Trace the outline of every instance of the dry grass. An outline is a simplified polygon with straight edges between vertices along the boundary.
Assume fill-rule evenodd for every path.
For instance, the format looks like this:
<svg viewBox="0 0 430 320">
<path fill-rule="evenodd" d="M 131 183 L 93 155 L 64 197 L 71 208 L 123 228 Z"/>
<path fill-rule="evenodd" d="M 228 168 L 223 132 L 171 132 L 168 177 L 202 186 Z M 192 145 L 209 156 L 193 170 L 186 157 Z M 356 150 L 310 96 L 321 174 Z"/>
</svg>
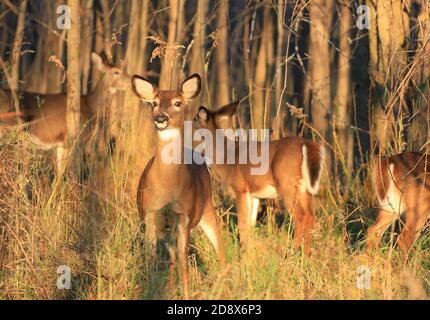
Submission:
<svg viewBox="0 0 430 320">
<path fill-rule="evenodd" d="M 0 153 L 1 168 L 0 243 L 0 299 L 104 299 L 181 298 L 180 287 L 166 288 L 160 284 L 162 280 L 150 282 L 144 267 L 142 229 L 137 213 L 134 196 L 126 187 L 133 167 L 124 155 L 108 160 L 95 157 L 91 163 L 93 172 L 81 190 L 74 185 L 63 181 L 49 181 L 52 174 L 51 163 L 47 153 L 37 151 L 24 133 L 12 133 L 6 146 L 2 147 Z M 374 218 L 372 194 L 358 179 L 352 179 L 349 194 L 344 196 L 326 187 L 318 201 L 318 222 L 314 235 L 312 256 L 308 258 L 292 248 L 290 220 L 284 209 L 276 203 L 269 203 L 253 236 L 251 250 L 240 253 L 235 236 L 235 209 L 229 201 L 221 201 L 217 195 L 214 200 L 223 218 L 223 236 L 227 243 L 228 259 L 225 265 L 219 266 L 209 242 L 199 230 L 193 232 L 190 262 L 191 268 L 192 297 L 198 299 L 391 299 L 428 298 L 430 283 L 429 265 L 430 257 L 428 232 L 421 237 L 407 263 L 397 249 L 391 247 L 388 235 L 382 248 L 371 255 L 363 251 L 360 242 L 367 226 Z M 57 268 L 63 264 L 72 269 L 72 290 L 60 290 L 56 288 Z M 371 267 L 371 290 L 357 289 L 357 269 L 361 264 Z M 27 198 L 29 181 L 32 186 L 32 201 Z"/>
</svg>

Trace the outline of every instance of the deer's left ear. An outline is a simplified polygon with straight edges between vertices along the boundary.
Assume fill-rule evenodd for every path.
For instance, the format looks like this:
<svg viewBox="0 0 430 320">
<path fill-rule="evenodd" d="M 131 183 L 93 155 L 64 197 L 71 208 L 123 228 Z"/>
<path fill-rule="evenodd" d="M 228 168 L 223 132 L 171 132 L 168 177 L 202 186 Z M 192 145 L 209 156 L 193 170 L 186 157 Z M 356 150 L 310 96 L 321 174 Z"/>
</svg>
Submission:
<svg viewBox="0 0 430 320">
<path fill-rule="evenodd" d="M 184 98 L 189 100 L 194 98 L 197 97 L 200 92 L 201 88 L 201 79 L 199 75 L 198 74 L 194 74 L 184 80 L 182 84 L 180 89 L 182 94 Z"/>
<path fill-rule="evenodd" d="M 207 121 L 209 117 L 209 112 L 204 106 L 200 106 L 199 110 L 197 114 L 199 119 L 202 121 Z"/>
</svg>

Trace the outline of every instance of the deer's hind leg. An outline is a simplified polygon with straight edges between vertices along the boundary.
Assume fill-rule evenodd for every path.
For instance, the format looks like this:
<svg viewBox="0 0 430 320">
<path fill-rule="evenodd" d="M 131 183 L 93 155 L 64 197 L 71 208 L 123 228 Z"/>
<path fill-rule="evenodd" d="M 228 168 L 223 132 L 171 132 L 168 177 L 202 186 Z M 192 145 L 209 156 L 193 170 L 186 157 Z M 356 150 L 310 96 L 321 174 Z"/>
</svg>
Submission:
<svg viewBox="0 0 430 320">
<path fill-rule="evenodd" d="M 303 243 L 305 255 L 310 255 L 311 232 L 313 228 L 315 219 L 312 204 L 312 196 L 303 188 L 300 185 L 298 186 L 284 184 L 278 188 L 280 194 L 283 199 L 288 211 L 292 215 L 292 219 L 294 224 L 294 246 L 299 249 Z"/>
<path fill-rule="evenodd" d="M 419 196 L 416 200 L 414 206 L 407 207 L 406 216 L 406 221 L 400 234 L 398 238 L 398 242 L 399 246 L 404 252 L 408 252 L 418 237 L 427 220 L 429 216 L 430 208 L 430 199 Z"/>
<path fill-rule="evenodd" d="M 220 263 L 223 263 L 225 259 L 225 255 L 224 248 L 221 237 L 220 229 L 220 225 L 219 221 L 212 204 L 212 200 L 206 204 L 206 205 L 201 219 L 199 225 L 210 241 L 214 248 L 217 254 Z"/>
<path fill-rule="evenodd" d="M 245 192 L 243 193 L 237 193 L 236 197 L 236 201 L 238 221 L 238 225 L 240 245 L 242 248 L 246 248 L 247 243 L 248 245 L 251 229 L 251 222 L 250 222 L 252 206 L 252 198 L 250 192 Z"/>
</svg>

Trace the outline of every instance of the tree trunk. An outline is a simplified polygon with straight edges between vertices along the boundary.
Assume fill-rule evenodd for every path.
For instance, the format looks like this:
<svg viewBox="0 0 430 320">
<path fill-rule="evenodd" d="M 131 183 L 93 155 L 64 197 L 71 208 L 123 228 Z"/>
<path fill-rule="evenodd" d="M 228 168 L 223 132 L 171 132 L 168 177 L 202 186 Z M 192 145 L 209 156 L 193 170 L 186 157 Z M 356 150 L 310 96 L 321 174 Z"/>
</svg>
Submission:
<svg viewBox="0 0 430 320">
<path fill-rule="evenodd" d="M 253 128 L 258 130 L 258 137 L 261 138 L 260 132 L 266 125 L 265 121 L 268 107 L 266 101 L 266 90 L 267 72 L 269 56 L 269 50 L 270 32 L 269 25 L 271 24 L 270 7 L 266 6 L 264 10 L 262 33 L 258 54 L 255 72 L 255 88 L 253 108 Z"/>
<path fill-rule="evenodd" d="M 80 70 L 80 39 L 81 33 L 80 12 L 80 5 L 79 0 L 68 0 L 68 4 L 70 8 L 71 20 L 71 27 L 68 31 L 67 40 L 67 111 L 66 120 L 68 137 L 69 141 L 67 141 L 69 150 L 69 153 L 80 130 L 80 121 L 81 117 L 80 102 L 81 83 Z M 80 152 L 73 152 L 76 156 L 73 162 L 73 166 L 71 171 L 75 177 L 75 181 L 79 180 Z"/>
<path fill-rule="evenodd" d="M 395 120 L 392 106 L 386 111 L 386 104 L 391 95 L 389 93 L 387 98 L 387 91 L 392 92 L 406 64 L 407 54 L 403 47 L 405 40 L 405 36 L 409 29 L 409 23 L 406 13 L 403 12 L 403 0 L 392 0 L 388 2 L 385 0 L 369 0 L 365 3 L 371 8 L 371 17 L 376 17 L 377 12 L 377 19 L 371 19 L 372 26 L 369 30 L 369 41 L 370 55 L 369 70 L 372 78 L 376 85 L 373 91 L 372 107 L 374 115 L 373 121 L 376 138 L 379 143 L 379 153 L 385 153 L 393 147 L 393 143 L 397 139 L 395 136 L 396 129 L 394 125 Z"/>
<path fill-rule="evenodd" d="M 276 63 L 275 96 L 275 103 L 276 107 L 274 123 L 273 130 L 273 136 L 275 140 L 280 138 L 283 130 L 283 116 L 284 106 L 282 94 L 282 84 L 284 79 L 283 76 L 282 63 L 283 59 L 287 64 L 288 52 L 285 52 L 285 59 L 281 58 L 284 51 L 285 35 L 284 26 L 285 4 L 283 0 L 278 0 L 277 7 L 277 29 L 278 35 L 277 44 Z"/>
<path fill-rule="evenodd" d="M 207 105 L 206 88 L 207 78 L 205 70 L 205 48 L 206 26 L 207 0 L 200 0 L 198 3 L 195 23 L 194 24 L 194 33 L 193 31 L 194 42 L 191 54 L 190 67 L 190 74 L 197 73 L 201 76 L 204 84 L 202 87 L 202 91 L 199 96 L 196 100 L 195 105 Z"/>
<path fill-rule="evenodd" d="M 63 57 L 65 42 L 64 36 L 66 31 L 57 29 L 56 24 L 57 17 L 56 9 L 58 5 L 65 4 L 59 0 L 55 0 L 49 5 L 45 5 L 34 2 L 29 2 L 40 10 L 41 19 L 43 23 L 37 26 L 39 36 L 36 51 L 36 55 L 28 74 L 29 81 L 24 89 L 41 93 L 58 93 L 62 92 L 63 86 L 61 82 L 64 71 L 55 64 L 49 61 L 49 56 L 55 56 L 61 61 L 63 61 Z"/>
<path fill-rule="evenodd" d="M 330 56 L 330 45 L 329 40 L 332 17 L 333 0 L 315 0 L 310 3 L 309 13 L 311 22 L 310 25 L 310 38 L 309 49 L 310 59 L 309 63 L 310 73 L 311 99 L 310 103 L 311 107 L 313 125 L 316 130 L 320 134 L 330 143 L 330 121 L 331 107 Z"/>
<path fill-rule="evenodd" d="M 82 83 L 82 94 L 87 94 L 90 90 L 89 86 L 91 63 L 92 41 L 93 39 L 92 34 L 94 26 L 94 18 L 93 14 L 94 4 L 93 0 L 87 0 L 83 1 L 81 0 L 82 6 L 84 9 L 84 15 L 82 29 L 82 46 L 81 61 Z"/>
<path fill-rule="evenodd" d="M 162 90 L 169 89 L 173 86 L 177 85 L 178 78 L 177 71 L 177 50 L 176 45 L 178 30 L 177 31 L 178 21 L 178 17 L 180 5 L 180 1 L 184 0 L 170 0 L 170 12 L 168 32 L 168 36 L 166 53 L 162 64 L 159 83 L 159 88 Z"/>
<path fill-rule="evenodd" d="M 216 68 L 217 72 L 216 89 L 217 87 L 216 94 L 217 99 L 216 100 L 217 106 L 222 106 L 228 104 L 230 101 L 229 76 L 228 73 L 229 66 L 228 65 L 228 24 L 229 0 L 218 0 L 217 27 L 218 31 L 217 35 L 218 39 L 217 38 L 218 43 L 216 53 Z"/>
<path fill-rule="evenodd" d="M 11 69 L 11 83 L 9 83 L 12 92 L 14 108 L 18 113 L 20 110 L 19 101 L 16 93 L 19 89 L 19 69 L 21 53 L 21 48 L 24 31 L 25 24 L 25 20 L 27 4 L 27 0 L 23 0 L 19 5 L 18 18 L 16 30 L 14 43 L 12 52 Z M 18 123 L 21 124 L 22 120 L 18 117 Z"/>
<path fill-rule="evenodd" d="M 346 172 L 351 172 L 353 156 L 352 147 L 352 133 L 350 130 L 350 122 L 353 111 L 350 107 L 351 86 L 350 71 L 351 46 L 350 43 L 350 33 L 352 22 L 352 15 L 348 0 L 339 0 L 338 3 L 340 8 L 339 35 L 339 51 L 340 49 L 337 71 L 337 83 L 335 103 L 337 114 L 337 130 L 339 146 Z"/>
</svg>

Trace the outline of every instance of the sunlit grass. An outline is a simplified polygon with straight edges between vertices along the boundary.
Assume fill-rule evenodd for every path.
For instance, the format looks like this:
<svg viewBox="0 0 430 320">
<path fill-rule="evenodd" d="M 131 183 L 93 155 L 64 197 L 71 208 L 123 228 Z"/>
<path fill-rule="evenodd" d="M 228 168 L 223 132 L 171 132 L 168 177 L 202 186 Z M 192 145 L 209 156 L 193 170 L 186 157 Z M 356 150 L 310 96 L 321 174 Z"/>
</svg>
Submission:
<svg viewBox="0 0 430 320">
<path fill-rule="evenodd" d="M 180 286 L 150 288 L 150 275 L 146 274 L 144 264 L 142 227 L 137 212 L 134 193 L 126 187 L 131 181 L 133 167 L 124 156 L 105 161 L 97 160 L 91 161 L 94 171 L 81 189 L 67 182 L 60 182 L 56 194 L 52 194 L 52 172 L 49 153 L 37 151 L 23 132 L 10 137 L 12 146 L 1 148 L 2 169 L 0 219 L 0 299 L 137 299 L 150 298 L 173 299 L 182 298 Z M 326 186 L 317 200 L 317 224 L 313 235 L 312 254 L 308 258 L 293 248 L 291 223 L 282 206 L 270 201 L 260 219 L 247 251 L 240 251 L 235 236 L 235 208 L 230 201 L 224 200 L 221 204 L 218 195 L 214 196 L 219 215 L 223 217 L 223 238 L 226 242 L 227 262 L 220 266 L 209 242 L 200 230 L 193 231 L 190 251 L 191 297 L 198 299 L 428 299 L 430 284 L 430 238 L 427 230 L 418 241 L 408 261 L 398 250 L 390 245 L 390 235 L 385 236 L 381 249 L 370 254 L 363 250 L 363 237 L 367 227 L 374 219 L 372 191 L 368 189 L 368 183 L 353 178 L 348 193 L 344 196 Z M 57 290 L 57 268 L 63 264 L 72 269 L 72 288 L 68 290 Z M 371 268 L 371 288 L 366 290 L 357 288 L 357 268 L 364 265 Z M 32 186 L 32 200 L 28 200 L 28 181 Z"/>
</svg>

